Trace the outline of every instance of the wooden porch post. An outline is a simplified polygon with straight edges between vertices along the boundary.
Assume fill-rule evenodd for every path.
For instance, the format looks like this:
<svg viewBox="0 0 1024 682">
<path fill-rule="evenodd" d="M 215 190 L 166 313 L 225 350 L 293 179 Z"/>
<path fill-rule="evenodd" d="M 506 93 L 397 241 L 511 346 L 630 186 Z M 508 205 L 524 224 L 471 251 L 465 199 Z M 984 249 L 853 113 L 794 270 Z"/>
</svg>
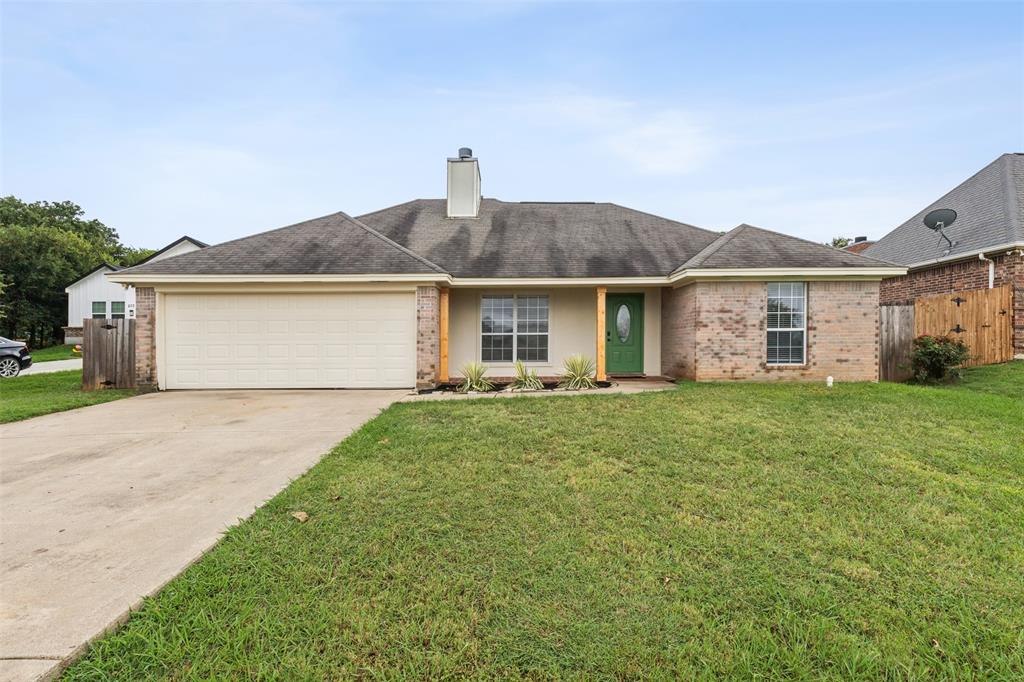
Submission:
<svg viewBox="0 0 1024 682">
<path fill-rule="evenodd" d="M 438 383 L 447 383 L 449 380 L 449 300 L 450 288 L 441 288 L 439 292 L 439 362 L 438 375 L 437 379 Z"/>
<path fill-rule="evenodd" d="M 597 318 L 596 329 L 596 381 L 604 381 L 607 379 L 606 372 L 606 349 L 605 344 L 606 322 L 606 299 L 607 287 L 600 286 L 596 290 Z"/>
</svg>

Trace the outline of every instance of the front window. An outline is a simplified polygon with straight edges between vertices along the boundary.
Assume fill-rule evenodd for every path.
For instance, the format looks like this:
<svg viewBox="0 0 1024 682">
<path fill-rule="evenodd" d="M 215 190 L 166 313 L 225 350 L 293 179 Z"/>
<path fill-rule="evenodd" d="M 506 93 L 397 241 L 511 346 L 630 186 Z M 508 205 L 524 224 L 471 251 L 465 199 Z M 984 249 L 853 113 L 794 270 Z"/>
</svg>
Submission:
<svg viewBox="0 0 1024 682">
<path fill-rule="evenodd" d="M 769 282 L 768 287 L 767 334 L 767 364 L 772 365 L 800 365 L 805 363 L 806 345 L 806 285 L 802 282 Z"/>
<path fill-rule="evenodd" d="M 549 307 L 548 295 L 484 295 L 481 300 L 481 358 L 484 362 L 511 363 L 514 359 L 526 362 L 548 362 Z"/>
<path fill-rule="evenodd" d="M 125 319 L 125 302 L 121 301 L 111 301 L 111 319 Z"/>
<path fill-rule="evenodd" d="M 106 319 L 106 301 L 93 301 L 91 305 L 91 315 L 93 319 Z"/>
</svg>

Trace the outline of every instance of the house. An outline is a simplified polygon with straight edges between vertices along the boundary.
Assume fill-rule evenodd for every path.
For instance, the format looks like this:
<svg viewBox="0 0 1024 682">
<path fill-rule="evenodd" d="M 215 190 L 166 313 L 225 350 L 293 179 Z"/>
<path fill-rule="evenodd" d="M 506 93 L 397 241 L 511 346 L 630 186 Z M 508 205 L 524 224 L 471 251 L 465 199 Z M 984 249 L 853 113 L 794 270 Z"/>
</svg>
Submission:
<svg viewBox="0 0 1024 682">
<path fill-rule="evenodd" d="M 479 161 L 465 148 L 447 162 L 447 198 L 414 200 L 355 218 L 341 212 L 105 275 L 110 281 L 137 287 L 136 380 L 163 388 L 410 387 L 427 388 L 448 382 L 470 361 L 484 362 L 491 377 L 511 376 L 517 358 L 547 377 L 557 375 L 566 356 L 580 352 L 596 360 L 598 376 L 668 376 L 702 380 L 876 380 L 878 376 L 878 291 L 881 278 L 905 273 L 905 268 L 748 225 L 723 234 L 613 204 L 588 202 L 507 202 L 481 196 Z"/>
<path fill-rule="evenodd" d="M 881 305 L 908 304 L 921 297 L 1004 286 L 1012 287 L 1013 351 L 1015 357 L 1024 359 L 1024 154 L 1007 152 L 886 235 L 864 251 L 863 255 L 904 265 L 908 268 L 908 274 L 884 279 L 879 292 Z M 954 209 L 957 214 L 956 220 L 942 230 L 952 245 L 939 234 L 927 228 L 922 219 L 928 212 L 940 208 Z"/>
<path fill-rule="evenodd" d="M 120 266 L 104 262 L 65 288 L 68 298 L 68 321 L 64 331 L 64 343 L 69 344 L 81 343 L 82 339 L 83 320 L 93 318 L 135 318 L 135 293 L 133 288 L 114 283 L 106 278 L 105 274 L 121 270 Z M 200 248 L 204 248 L 208 245 L 187 236 L 183 236 L 140 262 L 140 264 L 153 262 L 190 252 Z"/>
<path fill-rule="evenodd" d="M 868 240 L 866 236 L 859 236 L 854 238 L 854 241 L 841 249 L 851 253 L 862 253 L 869 247 L 876 242 Z"/>
</svg>

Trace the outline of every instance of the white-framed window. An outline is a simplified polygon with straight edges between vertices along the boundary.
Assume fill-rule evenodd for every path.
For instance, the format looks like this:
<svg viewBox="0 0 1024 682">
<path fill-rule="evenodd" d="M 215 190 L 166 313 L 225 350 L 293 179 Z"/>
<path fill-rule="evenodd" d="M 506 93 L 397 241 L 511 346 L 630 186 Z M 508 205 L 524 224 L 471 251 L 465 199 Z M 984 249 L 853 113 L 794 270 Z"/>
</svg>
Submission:
<svg viewBox="0 0 1024 682">
<path fill-rule="evenodd" d="M 107 316 L 107 306 L 106 301 L 93 301 L 91 304 L 91 317 L 94 319 L 105 319 Z"/>
<path fill-rule="evenodd" d="M 482 295 L 481 300 L 481 361 L 495 363 L 510 363 L 517 359 L 526 362 L 547 362 L 549 343 L 549 299 L 547 295 L 520 295 L 502 294 L 498 295 Z"/>
<path fill-rule="evenodd" d="M 110 305 L 111 305 L 111 319 L 125 319 L 125 302 L 121 301 L 112 301 Z"/>
<path fill-rule="evenodd" d="M 803 365 L 806 360 L 806 284 L 802 282 L 768 282 L 767 322 L 767 364 L 772 365 Z"/>
</svg>

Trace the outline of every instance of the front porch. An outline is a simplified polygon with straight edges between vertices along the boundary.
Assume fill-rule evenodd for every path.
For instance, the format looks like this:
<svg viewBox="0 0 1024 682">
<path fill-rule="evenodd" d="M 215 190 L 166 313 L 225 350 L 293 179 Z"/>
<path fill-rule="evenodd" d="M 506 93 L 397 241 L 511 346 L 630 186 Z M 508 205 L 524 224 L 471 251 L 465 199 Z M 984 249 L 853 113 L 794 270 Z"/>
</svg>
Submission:
<svg viewBox="0 0 1024 682">
<path fill-rule="evenodd" d="M 598 381 L 618 376 L 661 376 L 661 289 L 656 287 L 552 287 L 482 288 L 443 288 L 438 291 L 438 360 L 435 384 L 448 384 L 462 376 L 461 369 L 470 362 L 482 362 L 487 368 L 487 376 L 493 380 L 513 377 L 515 360 L 520 360 L 543 377 L 554 378 L 561 373 L 564 360 L 572 354 L 581 354 L 595 360 Z"/>
</svg>

